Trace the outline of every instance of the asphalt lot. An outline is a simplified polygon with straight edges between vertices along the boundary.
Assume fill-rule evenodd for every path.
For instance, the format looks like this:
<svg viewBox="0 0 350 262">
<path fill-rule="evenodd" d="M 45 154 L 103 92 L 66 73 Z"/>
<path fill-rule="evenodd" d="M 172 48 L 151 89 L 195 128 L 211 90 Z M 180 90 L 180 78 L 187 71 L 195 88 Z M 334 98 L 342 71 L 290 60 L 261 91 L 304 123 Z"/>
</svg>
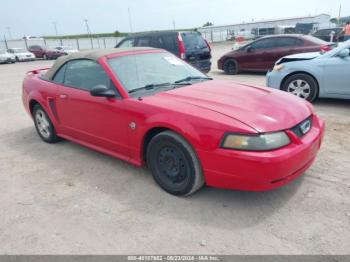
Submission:
<svg viewBox="0 0 350 262">
<path fill-rule="evenodd" d="M 167 194 L 156 185 L 146 169 L 139 169 L 126 163 L 67 141 L 52 145 L 42 143 L 35 131 L 32 121 L 25 112 L 21 103 L 21 83 L 26 71 L 51 65 L 53 61 L 38 61 L 9 65 L 0 65 L 0 183 L 3 187 L 0 191 L 0 254 L 9 254 L 192 254 L 350 254 L 350 101 L 334 100 L 322 100 L 315 103 L 317 113 L 326 120 L 327 128 L 324 144 L 316 162 L 304 176 L 286 187 L 273 191 L 261 193 L 244 192 L 207 188 L 188 198 L 179 198 Z M 218 79 L 225 78 L 244 83 L 265 84 L 265 76 L 245 74 L 236 76 L 226 76 L 214 68 L 210 75 Z M 231 47 L 227 44 L 213 44 L 214 63 L 219 56 Z"/>
</svg>

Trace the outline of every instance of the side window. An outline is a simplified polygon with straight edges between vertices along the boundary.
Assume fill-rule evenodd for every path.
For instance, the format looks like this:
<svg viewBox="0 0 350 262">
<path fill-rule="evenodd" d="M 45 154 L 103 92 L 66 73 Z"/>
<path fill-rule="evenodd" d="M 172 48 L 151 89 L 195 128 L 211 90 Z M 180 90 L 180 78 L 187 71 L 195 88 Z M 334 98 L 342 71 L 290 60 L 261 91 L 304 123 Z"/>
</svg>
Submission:
<svg viewBox="0 0 350 262">
<path fill-rule="evenodd" d="M 264 39 L 260 40 L 252 44 L 251 47 L 255 50 L 263 49 L 267 49 L 275 47 L 275 43 L 274 45 L 275 40 L 271 39 Z"/>
<path fill-rule="evenodd" d="M 65 66 L 62 66 L 54 76 L 52 80 L 57 83 L 62 84 L 64 83 L 64 79 L 65 75 L 66 67 L 67 64 L 63 65 Z"/>
<path fill-rule="evenodd" d="M 84 59 L 79 60 L 74 60 L 67 63 L 66 68 L 64 80 L 64 85 L 81 89 L 89 91 L 94 87 L 98 85 L 103 85 L 109 87 L 111 86 L 111 81 L 110 79 L 104 70 L 97 62 L 90 60 Z"/>
<path fill-rule="evenodd" d="M 300 46 L 302 45 L 302 41 L 300 39 L 288 37 L 281 37 L 276 40 L 275 46 L 278 47 L 282 48 L 285 47 L 295 47 Z"/>
<path fill-rule="evenodd" d="M 143 38 L 139 38 L 137 41 L 136 46 L 141 47 L 147 47 L 151 46 L 151 43 L 150 38 L 146 37 L 141 37 Z"/>
<path fill-rule="evenodd" d="M 176 36 L 172 35 L 166 35 L 161 37 L 163 45 L 162 49 L 163 48 L 171 52 L 176 55 L 178 55 L 179 51 L 178 43 L 177 38 Z"/>
<path fill-rule="evenodd" d="M 133 47 L 134 45 L 134 39 L 126 39 L 128 40 L 124 40 L 118 47 L 123 48 Z"/>
</svg>

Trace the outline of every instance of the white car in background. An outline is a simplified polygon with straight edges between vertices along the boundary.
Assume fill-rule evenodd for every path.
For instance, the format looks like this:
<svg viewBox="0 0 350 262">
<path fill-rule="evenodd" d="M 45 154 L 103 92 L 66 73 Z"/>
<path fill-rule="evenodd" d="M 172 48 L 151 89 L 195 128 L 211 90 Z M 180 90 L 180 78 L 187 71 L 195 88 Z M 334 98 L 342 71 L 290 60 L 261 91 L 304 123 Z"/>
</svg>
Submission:
<svg viewBox="0 0 350 262">
<path fill-rule="evenodd" d="M 0 63 L 15 63 L 16 61 L 16 59 L 14 55 L 9 53 L 5 50 L 0 50 Z"/>
<path fill-rule="evenodd" d="M 79 52 L 79 50 L 74 48 L 70 46 L 57 46 L 59 47 L 55 47 L 55 49 L 65 53 L 67 55 L 74 53 L 75 53 Z"/>
<path fill-rule="evenodd" d="M 7 52 L 15 56 L 15 59 L 17 62 L 22 61 L 32 61 L 36 60 L 36 58 L 34 54 L 30 52 L 23 48 L 11 48 L 7 50 Z"/>
</svg>

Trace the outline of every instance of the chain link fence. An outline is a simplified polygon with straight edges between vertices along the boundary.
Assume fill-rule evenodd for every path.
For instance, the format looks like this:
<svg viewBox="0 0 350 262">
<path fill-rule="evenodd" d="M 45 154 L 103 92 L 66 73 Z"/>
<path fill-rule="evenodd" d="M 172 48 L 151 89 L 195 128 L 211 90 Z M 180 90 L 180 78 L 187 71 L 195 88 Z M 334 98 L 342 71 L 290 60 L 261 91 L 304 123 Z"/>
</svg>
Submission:
<svg viewBox="0 0 350 262">
<path fill-rule="evenodd" d="M 5 40 L 0 40 L 0 49 L 5 50 L 11 48 L 23 48 L 28 49 L 29 46 L 34 45 L 47 46 L 45 47 L 54 48 L 60 46 L 69 46 L 75 48 L 79 50 L 93 49 L 108 48 L 112 48 L 124 38 L 122 37 L 103 37 L 101 38 L 88 38 L 66 39 L 44 39 L 40 38 L 34 39 Z"/>
</svg>

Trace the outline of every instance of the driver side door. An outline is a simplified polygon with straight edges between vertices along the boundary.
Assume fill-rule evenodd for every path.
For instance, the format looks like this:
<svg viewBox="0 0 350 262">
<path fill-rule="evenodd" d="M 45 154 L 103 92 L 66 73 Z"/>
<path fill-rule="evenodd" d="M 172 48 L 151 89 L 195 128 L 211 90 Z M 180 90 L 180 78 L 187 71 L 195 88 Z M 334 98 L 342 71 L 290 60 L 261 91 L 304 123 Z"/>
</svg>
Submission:
<svg viewBox="0 0 350 262">
<path fill-rule="evenodd" d="M 58 84 L 58 94 L 56 98 L 56 108 L 58 118 L 62 132 L 67 136 L 85 144 L 92 145 L 95 147 L 100 148 L 121 156 L 129 156 L 129 151 L 128 140 L 126 134 L 127 130 L 126 117 L 124 103 L 116 88 L 111 80 L 99 63 L 87 59 L 71 60 L 63 66 L 54 77 L 54 81 Z M 111 98 L 91 96 L 90 90 L 97 85 L 103 85 L 115 90 L 116 97 Z"/>
<path fill-rule="evenodd" d="M 324 66 L 323 65 L 324 74 L 323 79 L 324 77 L 324 86 L 327 93 L 332 94 L 336 94 L 350 96 L 350 89 L 349 80 L 348 76 L 350 71 L 350 56 L 344 57 L 335 56 L 333 57 L 327 58 L 327 61 L 323 62 Z"/>
</svg>

